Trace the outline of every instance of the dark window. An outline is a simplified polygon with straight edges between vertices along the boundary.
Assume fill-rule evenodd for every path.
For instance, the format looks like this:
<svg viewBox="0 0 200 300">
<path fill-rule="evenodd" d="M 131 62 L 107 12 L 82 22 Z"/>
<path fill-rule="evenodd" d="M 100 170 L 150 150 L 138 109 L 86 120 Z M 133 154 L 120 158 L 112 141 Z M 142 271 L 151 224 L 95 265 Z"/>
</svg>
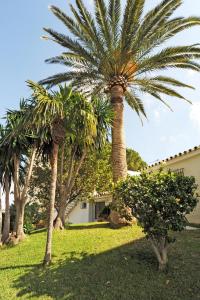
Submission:
<svg viewBox="0 0 200 300">
<path fill-rule="evenodd" d="M 105 207 L 105 202 L 96 202 L 95 205 L 95 219 L 98 219 L 99 216 Z"/>
<path fill-rule="evenodd" d="M 176 174 L 179 175 L 184 175 L 184 168 L 180 168 L 178 169 L 173 169 L 175 170 L 172 169 L 171 171 Z"/>
<path fill-rule="evenodd" d="M 81 205 L 81 209 L 86 209 L 87 207 L 87 203 L 86 202 L 82 202 Z"/>
</svg>

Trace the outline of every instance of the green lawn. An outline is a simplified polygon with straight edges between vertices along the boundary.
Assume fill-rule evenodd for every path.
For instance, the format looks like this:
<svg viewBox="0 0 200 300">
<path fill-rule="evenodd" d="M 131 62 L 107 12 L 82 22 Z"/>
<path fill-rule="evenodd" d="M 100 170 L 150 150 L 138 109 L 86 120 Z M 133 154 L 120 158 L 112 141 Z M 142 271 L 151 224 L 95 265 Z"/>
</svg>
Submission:
<svg viewBox="0 0 200 300">
<path fill-rule="evenodd" d="M 46 233 L 42 231 L 30 235 L 21 245 L 0 249 L 0 299 L 4 300 L 11 299 L 42 299 L 105 300 L 125 300 L 129 299 L 134 300 L 196 300 L 200 299 L 200 230 L 184 232 L 177 235 L 177 242 L 171 246 L 169 267 L 167 272 L 159 273 L 156 268 L 156 261 L 147 241 L 146 241 L 140 228 L 136 226 L 124 228 L 117 230 L 110 229 L 106 224 L 88 224 L 84 226 L 71 226 L 69 230 L 54 233 L 53 252 L 53 263 L 50 268 L 43 269 L 40 264 L 42 260 L 44 252 Z"/>
</svg>

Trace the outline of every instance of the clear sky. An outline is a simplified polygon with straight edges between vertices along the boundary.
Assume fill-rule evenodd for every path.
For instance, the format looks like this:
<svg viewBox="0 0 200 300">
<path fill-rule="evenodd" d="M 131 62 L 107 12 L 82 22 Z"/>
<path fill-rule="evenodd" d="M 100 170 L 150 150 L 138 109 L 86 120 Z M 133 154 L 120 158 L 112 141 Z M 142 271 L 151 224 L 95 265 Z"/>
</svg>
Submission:
<svg viewBox="0 0 200 300">
<path fill-rule="evenodd" d="M 25 83 L 26 79 L 38 80 L 44 78 L 57 72 L 64 71 L 64 67 L 56 65 L 48 65 L 43 62 L 47 58 L 59 54 L 63 49 L 52 42 L 41 40 L 40 36 L 44 35 L 42 27 L 50 27 L 63 32 L 67 30 L 51 13 L 48 9 L 48 4 L 53 4 L 63 8 L 65 12 L 69 12 L 68 1 L 64 0 L 7 0 L 1 2 L 0 19 L 0 35 L 1 39 L 0 44 L 0 80 L 1 84 L 0 103 L 0 116 L 3 116 L 7 108 L 18 108 L 19 98 L 29 96 L 29 91 Z M 177 99 L 168 99 L 174 111 L 173 113 L 158 103 L 153 98 L 142 96 L 145 104 L 148 117 L 148 121 L 144 120 L 143 127 L 136 114 L 127 107 L 125 113 L 125 125 L 127 145 L 137 150 L 148 163 L 152 163 L 158 159 L 162 159 L 171 155 L 200 144 L 200 75 L 190 71 L 174 71 L 168 71 L 167 75 L 172 75 L 179 79 L 181 79 L 187 83 L 195 86 L 196 90 L 183 90 L 184 95 L 189 99 L 193 101 L 193 105 L 190 105 Z M 200 27 L 188 30 L 180 34 L 169 42 L 168 45 L 175 45 L 200 43 Z M 181 8 L 177 10 L 176 15 L 183 16 L 196 15 L 200 16 L 200 0 L 183 0 L 183 4 Z M 156 5 L 160 0 L 146 0 L 146 10 Z M 85 0 L 88 7 L 92 9 L 92 0 Z"/>
</svg>

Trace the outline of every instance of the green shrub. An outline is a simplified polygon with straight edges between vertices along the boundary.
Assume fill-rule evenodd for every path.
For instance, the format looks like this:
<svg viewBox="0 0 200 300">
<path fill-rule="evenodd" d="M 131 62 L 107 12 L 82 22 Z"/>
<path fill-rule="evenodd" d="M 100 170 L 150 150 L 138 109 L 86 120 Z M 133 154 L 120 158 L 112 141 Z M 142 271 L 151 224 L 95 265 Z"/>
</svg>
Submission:
<svg viewBox="0 0 200 300">
<path fill-rule="evenodd" d="M 173 240 L 169 235 L 169 231 L 182 231 L 185 227 L 187 223 L 186 214 L 191 213 L 197 204 L 198 198 L 197 194 L 195 193 L 197 186 L 194 177 L 187 177 L 175 174 L 169 171 L 167 173 L 160 170 L 159 172 L 151 173 L 142 173 L 141 176 L 130 177 L 126 180 L 118 184 L 115 189 L 115 197 L 119 200 L 119 205 L 123 206 L 124 204 L 132 209 L 133 216 L 136 217 L 150 241 L 159 263 L 159 269 L 164 269 L 167 263 L 167 250 L 169 245 Z"/>
<path fill-rule="evenodd" d="M 34 227 L 32 223 L 27 221 L 25 221 L 24 225 L 23 229 L 24 227 L 24 233 L 26 234 L 30 234 L 32 230 L 33 232 L 34 228 Z"/>
</svg>

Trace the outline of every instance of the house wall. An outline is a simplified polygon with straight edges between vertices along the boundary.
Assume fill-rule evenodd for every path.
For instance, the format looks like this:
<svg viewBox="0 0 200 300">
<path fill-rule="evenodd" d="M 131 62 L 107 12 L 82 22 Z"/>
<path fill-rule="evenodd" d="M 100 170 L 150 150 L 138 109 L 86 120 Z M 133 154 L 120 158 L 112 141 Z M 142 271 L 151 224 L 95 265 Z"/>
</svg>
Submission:
<svg viewBox="0 0 200 300">
<path fill-rule="evenodd" d="M 70 223 L 76 224 L 83 223 L 94 222 L 95 220 L 95 202 L 105 202 L 105 205 L 108 205 L 112 200 L 112 196 L 110 195 L 105 195 L 107 196 L 103 196 L 95 198 L 94 202 L 87 202 L 87 208 L 83 209 L 81 207 L 82 203 L 81 202 L 77 203 L 77 204 L 69 214 L 67 218 L 67 221 Z"/>
<path fill-rule="evenodd" d="M 86 223 L 90 221 L 89 219 L 90 213 L 90 203 L 87 202 L 87 207 L 83 209 L 81 208 L 82 202 L 79 202 L 73 209 L 68 216 L 68 218 L 67 218 L 69 223 L 77 224 L 82 223 Z"/>
<path fill-rule="evenodd" d="M 198 189 L 197 191 L 200 196 L 200 154 L 198 151 L 196 154 L 192 154 L 183 156 L 181 158 L 173 159 L 170 161 L 162 165 L 163 168 L 167 170 L 168 169 L 174 170 L 183 168 L 184 170 L 184 175 L 187 176 L 194 176 L 198 185 Z M 200 201 L 195 209 L 191 214 L 187 216 L 188 221 L 192 223 L 195 223 L 199 224 L 200 222 Z M 156 166 L 151 169 L 156 170 L 160 168 L 162 166 Z"/>
</svg>

